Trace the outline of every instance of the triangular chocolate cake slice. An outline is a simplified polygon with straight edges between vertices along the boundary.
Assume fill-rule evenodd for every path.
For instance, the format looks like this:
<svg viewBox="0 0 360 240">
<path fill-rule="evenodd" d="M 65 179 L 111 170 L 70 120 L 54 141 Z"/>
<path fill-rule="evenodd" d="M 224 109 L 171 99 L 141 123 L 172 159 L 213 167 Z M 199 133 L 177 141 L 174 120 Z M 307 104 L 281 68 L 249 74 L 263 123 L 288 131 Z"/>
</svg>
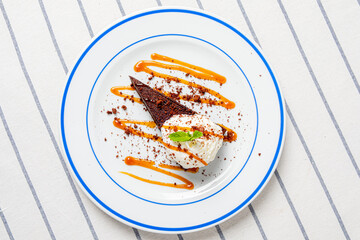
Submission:
<svg viewBox="0 0 360 240">
<path fill-rule="evenodd" d="M 142 101 L 151 115 L 158 128 L 161 128 L 165 121 L 171 118 L 172 116 L 181 114 L 192 115 L 196 114 L 196 112 L 177 102 L 171 98 L 155 90 L 149 86 L 143 83 L 131 76 L 129 76 L 131 80 L 133 86 L 139 95 Z"/>
</svg>

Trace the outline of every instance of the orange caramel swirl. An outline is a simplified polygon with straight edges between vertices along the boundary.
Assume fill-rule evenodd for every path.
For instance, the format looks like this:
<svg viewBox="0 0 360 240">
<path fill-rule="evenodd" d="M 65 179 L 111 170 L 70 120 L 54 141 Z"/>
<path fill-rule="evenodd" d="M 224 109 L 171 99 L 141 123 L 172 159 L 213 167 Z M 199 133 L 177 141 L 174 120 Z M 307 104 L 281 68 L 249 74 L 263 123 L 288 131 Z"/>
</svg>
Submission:
<svg viewBox="0 0 360 240">
<path fill-rule="evenodd" d="M 130 156 L 129 156 L 125 158 L 125 164 L 138 166 L 150 169 L 161 173 L 177 179 L 183 182 L 185 184 L 168 183 L 146 179 L 138 176 L 131 173 L 121 171 L 120 173 L 127 175 L 136 179 L 142 181 L 152 184 L 170 187 L 177 188 L 181 188 L 190 190 L 194 188 L 194 184 L 192 182 L 185 178 L 177 174 L 158 168 L 161 167 L 176 170 L 180 170 L 187 171 L 192 173 L 196 173 L 198 170 L 198 168 L 188 169 L 189 170 L 184 169 L 179 166 L 175 166 L 164 164 L 159 164 L 159 166 L 159 167 L 155 167 L 155 162 L 149 160 L 137 158 Z"/>
</svg>

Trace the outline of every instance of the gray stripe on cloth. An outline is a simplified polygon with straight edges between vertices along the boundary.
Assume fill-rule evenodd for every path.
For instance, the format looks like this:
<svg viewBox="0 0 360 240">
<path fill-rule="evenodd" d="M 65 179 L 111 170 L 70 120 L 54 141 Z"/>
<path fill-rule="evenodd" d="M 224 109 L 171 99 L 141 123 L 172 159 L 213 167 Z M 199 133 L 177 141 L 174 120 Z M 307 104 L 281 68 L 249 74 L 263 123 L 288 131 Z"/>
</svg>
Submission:
<svg viewBox="0 0 360 240">
<path fill-rule="evenodd" d="M 83 17 L 84 20 L 89 32 L 90 36 L 93 37 L 93 33 L 91 25 L 89 21 L 88 20 L 86 12 L 83 6 L 81 1 L 79 0 L 78 1 L 78 3 L 82 13 Z M 122 5 L 120 0 L 116 0 L 117 4 L 122 15 L 123 16 L 125 16 L 125 12 Z M 137 240 L 141 240 L 141 236 L 137 228 L 132 228 L 133 231 L 137 239 Z M 92 226 L 93 232 L 92 230 L 94 238 L 96 237 L 97 240 L 97 236 L 95 231 L 93 227 Z M 95 237 L 94 235 L 95 233 Z M 89 220 L 90 222 L 90 219 Z"/>
<path fill-rule="evenodd" d="M 132 228 L 135 235 L 137 239 L 137 240 L 141 240 L 142 239 L 139 232 L 136 228 Z"/>
<path fill-rule="evenodd" d="M 123 7 L 120 0 L 116 0 L 118 6 L 122 16 L 125 16 L 126 15 Z"/>
<path fill-rule="evenodd" d="M 351 77 L 354 83 L 354 84 L 358 91 L 359 94 L 360 92 L 360 87 L 357 79 L 353 71 L 347 58 L 339 41 L 332 25 L 322 4 L 320 0 L 317 0 L 318 5 L 324 18 L 329 29 L 333 38 L 340 53 L 342 58 Z"/>
<path fill-rule="evenodd" d="M 285 102 L 286 109 L 291 122 L 294 127 L 297 134 L 300 140 L 314 170 L 325 193 L 325 194 L 336 217 L 343 232 L 346 239 L 350 239 L 350 238 L 344 225 L 340 215 L 334 203 L 330 194 L 322 177 L 319 171 L 310 151 L 302 134 L 300 131 L 298 126 L 287 103 Z"/>
<path fill-rule="evenodd" d="M 10 240 L 14 240 L 14 238 L 8 223 L 6 219 L 4 214 L 4 210 L 0 208 L 0 217 L 3 223 L 8 235 Z M 0 108 L 1 110 L 1 106 Z"/>
<path fill-rule="evenodd" d="M 304 227 L 298 215 L 294 205 L 290 197 L 282 180 L 280 176 L 280 175 L 276 169 L 274 173 L 276 177 L 276 178 L 279 183 L 285 197 L 291 209 L 301 231 L 304 238 L 304 239 L 308 240 L 309 239 L 306 232 Z"/>
<path fill-rule="evenodd" d="M 184 240 L 181 234 L 177 234 L 179 240 Z"/>
<path fill-rule="evenodd" d="M 248 207 L 255 221 L 262 236 L 264 240 L 267 240 L 267 237 L 263 229 L 261 224 L 253 207 L 252 204 L 249 204 Z"/>
<path fill-rule="evenodd" d="M 277 170 L 275 170 L 275 175 L 278 182 L 289 205 L 294 216 L 302 233 L 304 238 L 308 240 L 308 237 L 304 227 L 297 212 L 285 186 Z M 240 0 L 237 0 L 240 9 L 249 29 L 255 42 L 261 47 L 261 45 L 256 34 L 249 18 L 248 17 L 246 12 Z"/>
<path fill-rule="evenodd" d="M 249 19 L 245 10 L 240 0 L 237 0 L 238 5 L 241 11 L 247 25 L 250 31 L 253 38 L 257 44 L 261 47 L 260 43 L 254 30 L 250 20 Z"/>
<path fill-rule="evenodd" d="M 72 190 L 78 203 L 82 213 L 84 216 L 87 224 L 94 239 L 98 239 L 96 232 L 87 212 L 83 202 L 82 202 L 81 198 L 72 178 L 71 177 L 68 169 L 64 160 L 64 158 L 60 151 L 59 146 L 54 136 L 54 134 L 46 118 L 45 112 L 41 116 L 45 115 L 45 120 L 43 119 L 44 122 L 48 131 L 48 133 L 53 144 L 62 166 L 70 184 Z M 45 7 L 42 0 L 39 0 L 39 4 L 47 25 L 53 43 L 59 58 L 59 59 L 63 66 L 64 71 L 67 75 L 68 69 L 64 59 L 63 59 L 61 51 L 57 43 L 56 37 L 52 29 L 52 26 L 47 14 Z M 37 93 L 34 91 L 35 95 Z M 40 101 L 39 104 L 40 106 Z M 40 107 L 42 110 L 41 106 Z"/>
<path fill-rule="evenodd" d="M 97 235 L 93 226 L 90 219 L 89 218 L 85 208 L 80 197 L 78 199 L 77 197 L 80 206 L 87 221 L 89 227 L 93 235 L 94 239 L 98 239 Z M 88 20 L 87 19 L 87 15 L 84 8 L 83 7 L 81 2 L 78 2 L 81 10 L 84 17 L 84 21 L 85 21 L 89 31 L 90 36 L 94 36 L 92 34 L 92 29 L 90 24 Z M 55 35 L 53 34 L 52 34 L 54 46 L 58 51 L 61 54 L 58 54 L 59 58 L 62 56 L 60 49 L 57 47 Z M 120 10 L 121 13 L 124 17 L 125 13 L 124 10 L 120 1 L 121 0 L 116 0 Z M 141 237 L 137 229 L 133 228 L 134 233 L 138 240 L 141 240 Z M 52 31 L 52 27 L 47 17 L 46 17 L 49 31 Z M 41 1 L 42 6 L 42 10 L 45 18 L 46 15 L 47 16 L 45 9 L 42 2 Z M 66 69 L 65 73 L 67 73 L 67 68 L 65 62 L 64 63 Z M 76 188 L 72 189 L 77 192 Z"/>
<path fill-rule="evenodd" d="M 158 6 L 162 6 L 162 4 L 160 0 L 156 0 L 156 1 L 158 5 Z"/>
<path fill-rule="evenodd" d="M 91 38 L 94 36 L 93 31 L 92 29 L 84 8 L 81 0 L 77 0 L 78 4 L 84 20 L 90 36 L 91 36 Z"/>
<path fill-rule="evenodd" d="M 310 74 L 318 92 L 332 121 L 337 132 L 349 157 L 358 176 L 360 179 L 360 170 L 356 162 L 348 145 L 340 127 L 337 122 L 333 113 L 321 88 L 311 66 L 303 49 L 299 39 L 292 24 L 286 11 L 281 1 L 282 0 L 277 0 L 280 8 L 283 14 L 291 32 L 298 48 L 304 61 L 307 68 Z"/>
<path fill-rule="evenodd" d="M 47 25 L 48 30 L 49 32 L 54 46 L 60 61 L 65 72 L 66 74 L 68 71 L 68 69 L 65 63 L 64 59 L 60 50 L 54 33 L 48 17 L 47 13 L 46 13 L 44 5 L 42 0 L 38 0 L 43 16 Z"/>
<path fill-rule="evenodd" d="M 300 130 L 296 123 L 289 106 L 288 106 L 286 102 L 285 102 L 287 114 L 291 120 L 292 124 L 293 125 L 302 144 L 312 165 L 317 176 L 323 189 L 334 212 L 341 227 L 343 231 L 345 236 L 348 236 L 347 232 L 339 214 L 334 203 L 333 202 L 331 197 L 328 191 L 320 173 L 313 159 L 309 149 L 308 148 L 305 139 L 304 139 Z M 248 28 L 249 26 L 251 32 L 259 45 L 260 47 L 260 44 L 253 28 L 249 20 L 248 24 Z M 238 1 L 240 8 L 244 9 L 240 1 Z M 242 10 L 243 14 L 245 13 L 246 16 L 246 14 L 244 10 Z M 282 5 L 280 2 L 279 5 L 281 4 L 282 7 Z M 344 231 L 345 228 L 345 233 Z"/>
<path fill-rule="evenodd" d="M 196 0 L 197 3 L 199 8 L 203 10 L 204 10 L 203 6 L 200 0 Z"/>
<path fill-rule="evenodd" d="M 302 135 L 300 130 L 296 123 L 294 118 L 289 107 L 285 101 L 286 106 L 286 110 L 288 115 L 291 120 L 292 124 L 293 125 L 302 144 L 318 178 L 332 208 L 337 218 L 342 229 L 345 228 L 339 215 L 335 205 L 333 202 L 331 197 L 328 191 L 320 173 L 317 168 L 316 165 L 308 148 L 305 140 Z M 260 44 L 252 26 L 249 20 L 247 22 L 251 32 L 252 33 L 255 40 L 258 44 L 260 47 Z M 300 220 L 297 219 L 299 225 L 301 229 L 304 229 L 304 233 L 306 234 L 305 230 Z M 239 5 L 242 10 L 241 11 L 246 15 L 241 3 L 240 0 L 238 0 Z M 294 207 L 294 215 L 298 216 Z M 345 236 L 347 235 L 348 237 L 346 230 L 346 228 L 345 230 L 346 234 L 344 232 Z M 245 19 L 248 19 L 247 15 Z"/>
<path fill-rule="evenodd" d="M 215 226 L 221 240 L 225 240 L 225 237 L 219 225 L 217 225 Z"/>
<path fill-rule="evenodd" d="M 3 125 L 8 136 L 10 142 L 14 151 L 19 164 L 23 174 L 26 180 L 34 199 L 37 206 L 41 214 L 43 220 L 50 236 L 52 240 L 56 239 L 45 212 L 39 199 L 33 184 L 27 171 L 20 154 L 16 144 L 8 126 L 5 116 L 2 110 L 1 105 L 0 108 L 0 117 L 2 121 Z M 4 18 L 8 19 L 7 18 L 3 4 L 1 0 L 0 0 L 0 7 L 3 12 Z"/>
</svg>

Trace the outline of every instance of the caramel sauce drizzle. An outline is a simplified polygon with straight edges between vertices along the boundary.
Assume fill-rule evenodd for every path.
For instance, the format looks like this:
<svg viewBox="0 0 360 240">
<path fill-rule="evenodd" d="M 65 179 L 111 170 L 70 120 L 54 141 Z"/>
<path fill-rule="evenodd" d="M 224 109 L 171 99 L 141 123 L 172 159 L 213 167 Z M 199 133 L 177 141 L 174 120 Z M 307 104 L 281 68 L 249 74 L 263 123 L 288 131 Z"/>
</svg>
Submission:
<svg viewBox="0 0 360 240">
<path fill-rule="evenodd" d="M 185 149 L 168 144 L 163 141 L 161 137 L 138 130 L 129 126 L 126 126 L 124 122 L 123 123 L 121 119 L 116 118 L 113 122 L 114 126 L 125 131 L 125 133 L 130 134 L 156 141 L 162 144 L 166 147 L 175 151 L 183 152 L 189 155 L 190 157 L 195 159 L 199 161 L 204 165 L 206 166 L 207 164 L 203 159 Z"/>
<path fill-rule="evenodd" d="M 139 121 L 133 120 L 121 119 L 117 119 L 115 120 L 124 124 L 129 123 L 127 124 L 143 125 L 150 128 L 154 128 L 156 127 L 156 123 L 153 121 Z"/>
<path fill-rule="evenodd" d="M 151 54 L 151 60 L 157 60 L 174 63 L 179 65 L 174 65 L 162 64 L 163 68 L 165 68 L 169 66 L 171 66 L 171 68 L 166 68 L 169 69 L 176 70 L 188 73 L 193 76 L 200 79 L 209 80 L 215 81 L 221 84 L 225 83 L 226 82 L 226 78 L 225 77 L 210 70 L 197 66 L 188 63 L 172 58 L 155 53 Z M 195 70 L 197 71 L 192 71 Z"/>
<path fill-rule="evenodd" d="M 219 99 L 220 100 L 215 100 L 208 98 L 194 98 L 194 96 L 187 95 L 179 95 L 179 99 L 183 100 L 204 103 L 214 105 L 218 105 L 223 107 L 227 109 L 232 109 L 235 107 L 235 103 L 226 98 L 217 92 L 209 88 L 203 86 L 199 84 L 192 82 L 166 74 L 157 72 L 149 68 L 150 66 L 155 67 L 172 70 L 177 70 L 193 76 L 197 78 L 202 79 L 210 80 L 218 82 L 222 84 L 226 82 L 226 78 L 218 74 L 206 69 L 187 63 L 168 57 L 154 53 L 150 56 L 153 60 L 140 60 L 134 67 L 135 72 L 145 72 L 154 76 L 165 79 L 170 81 L 174 81 L 198 89 L 203 93 L 207 92 L 208 93 Z M 168 64 L 156 61 L 155 60 L 161 60 L 167 62 L 172 62 L 180 65 Z M 171 93 L 167 92 L 163 92 L 166 96 L 171 96 Z M 193 69 L 198 71 L 191 70 Z"/>
<path fill-rule="evenodd" d="M 129 156 L 124 160 L 127 165 L 134 165 L 139 166 L 153 170 L 169 176 L 177 179 L 183 182 L 185 184 L 168 183 L 162 182 L 146 179 L 130 173 L 121 171 L 120 173 L 127 175 L 134 178 L 148 183 L 153 184 L 170 187 L 186 189 L 191 190 L 194 188 L 194 184 L 192 182 L 185 178 L 179 175 L 162 169 L 155 166 L 155 162 L 143 159 L 136 158 Z M 180 167 L 163 164 L 167 168 L 179 170 L 185 170 Z"/>
<path fill-rule="evenodd" d="M 129 86 L 115 86 L 117 87 L 112 87 L 110 90 L 112 93 L 120 97 L 122 97 L 138 103 L 143 104 L 143 103 L 140 98 L 137 98 L 132 95 L 122 93 L 121 90 L 128 90 L 135 91 L 135 89 L 133 87 Z"/>
<path fill-rule="evenodd" d="M 165 69 L 181 71 L 194 77 L 201 79 L 215 81 L 221 84 L 226 83 L 226 78 L 223 76 L 207 69 L 197 66 L 175 59 L 165 56 L 159 54 L 153 53 L 151 56 L 152 60 L 140 60 L 134 67 L 135 72 L 145 72 L 157 77 L 176 82 L 184 84 L 188 86 L 196 88 L 200 90 L 203 94 L 207 92 L 220 100 L 216 100 L 208 98 L 196 98 L 190 95 L 177 95 L 178 99 L 186 101 L 198 102 L 206 104 L 215 105 L 221 106 L 228 109 L 232 109 L 235 107 L 235 103 L 229 100 L 217 92 L 213 90 L 198 84 L 179 78 L 174 77 L 170 75 L 165 74 L 154 71 L 149 68 L 150 66 L 157 67 Z M 134 91 L 135 89 L 130 86 L 117 86 L 111 88 L 111 92 L 116 95 L 130 100 L 138 103 L 142 103 L 141 99 L 127 94 L 122 93 L 121 90 L 130 90 Z M 172 97 L 173 93 L 156 89 L 154 89 L 160 92 L 169 97 Z M 163 63 L 154 60 L 157 60 L 179 64 L 180 65 L 169 64 Z"/>
<path fill-rule="evenodd" d="M 139 98 L 135 97 L 132 95 L 122 93 L 121 90 L 130 90 L 135 91 L 134 87 L 128 86 L 117 86 L 111 88 L 111 92 L 116 95 L 120 97 L 122 97 L 138 103 L 143 104 L 142 100 Z M 180 95 L 180 94 L 176 96 L 181 100 L 204 103 L 204 104 L 219 105 L 221 106 L 225 103 L 222 101 L 218 101 L 208 98 L 202 98 L 196 99 L 192 96 L 188 95 Z M 160 92 L 169 97 L 171 97 L 174 95 L 170 92 L 164 91 L 158 89 L 154 89 L 159 92 Z"/>
<path fill-rule="evenodd" d="M 223 137 L 224 137 L 223 141 L 228 142 L 232 142 L 236 140 L 237 138 L 237 133 L 233 130 L 227 127 L 222 124 L 218 124 L 223 130 L 223 135 L 224 133 Z"/>
<path fill-rule="evenodd" d="M 223 76 L 207 69 L 197 66 L 172 58 L 158 54 L 153 53 L 150 60 L 143 60 L 138 62 L 134 67 L 135 72 L 145 72 L 154 76 L 170 81 L 174 81 L 198 89 L 203 96 L 206 92 L 220 100 L 215 100 L 208 98 L 196 98 L 190 95 L 177 95 L 177 98 L 181 100 L 221 106 L 227 109 L 234 109 L 235 103 L 226 98 L 217 92 L 201 85 L 152 70 L 148 67 L 156 67 L 171 70 L 180 71 L 199 79 L 215 81 L 223 85 L 227 79 Z M 185 184 L 167 183 L 146 179 L 127 172 L 119 172 L 142 181 L 152 184 L 164 186 L 191 190 L 195 187 L 192 182 L 177 174 L 162 169 L 158 167 L 174 170 L 180 170 L 193 173 L 198 172 L 199 168 L 184 169 L 180 166 L 169 165 L 160 163 L 157 168 L 154 161 L 136 158 L 129 156 L 125 158 L 126 165 L 134 165 L 144 167 L 178 179 Z M 155 128 L 156 124 L 152 121 L 136 121 L 116 118 L 113 122 L 114 126 L 125 131 L 125 133 L 134 135 L 162 143 L 166 147 L 173 150 L 183 152 L 207 166 L 206 162 L 186 149 L 173 146 L 164 142 L 161 137 L 140 131 L 126 125 L 127 124 L 143 125 L 150 128 Z M 123 93 L 122 91 L 136 91 L 132 86 L 116 86 L 111 88 L 111 92 L 116 95 L 137 103 L 143 104 L 141 99 L 128 94 Z M 212 135 L 223 139 L 223 141 L 230 142 L 237 140 L 237 133 L 221 124 L 217 124 L 223 128 L 224 136 L 207 131 L 202 132 L 205 135 Z M 169 97 L 173 97 L 171 92 L 154 89 Z M 192 131 L 191 127 L 182 127 L 176 126 L 177 129 L 185 131 Z M 168 129 L 176 127 L 168 126 L 162 126 Z M 163 62 L 170 62 L 174 64 L 167 64 Z M 159 62 L 154 60 L 164 61 Z"/>
</svg>

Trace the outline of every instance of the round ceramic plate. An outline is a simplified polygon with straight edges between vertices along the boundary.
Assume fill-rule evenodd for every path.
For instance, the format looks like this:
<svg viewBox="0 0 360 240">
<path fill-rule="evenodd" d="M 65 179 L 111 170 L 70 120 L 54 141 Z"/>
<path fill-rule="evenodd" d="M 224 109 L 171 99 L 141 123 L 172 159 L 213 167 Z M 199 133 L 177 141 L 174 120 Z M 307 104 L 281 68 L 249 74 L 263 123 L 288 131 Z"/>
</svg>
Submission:
<svg viewBox="0 0 360 240">
<path fill-rule="evenodd" d="M 92 201 L 105 212 L 114 218 L 131 226 L 145 230 L 164 233 L 179 233 L 199 230 L 210 227 L 227 219 L 247 206 L 260 192 L 268 181 L 275 169 L 281 153 L 285 129 L 284 104 L 278 84 L 267 61 L 257 46 L 236 29 L 226 22 L 209 13 L 189 9 L 169 8 L 157 8 L 134 14 L 120 20 L 96 37 L 82 54 L 71 71 L 63 95 L 60 118 L 62 145 L 75 179 Z M 130 101 L 111 93 L 110 89 L 115 86 L 130 86 L 129 74 L 153 87 L 159 86 L 177 88 L 176 83 L 170 83 L 155 77 L 150 82 L 148 73 L 134 71 L 134 65 L 141 60 L 149 60 L 154 52 L 205 68 L 225 76 L 227 80 L 224 84 L 195 78 L 181 72 L 154 68 L 155 70 L 202 85 L 219 93 L 235 103 L 235 107 L 231 109 L 186 101 L 179 101 L 201 114 L 209 116 L 214 122 L 222 124 L 237 132 L 237 141 L 224 143 L 213 162 L 196 173 L 170 170 L 194 183 L 194 188 L 190 190 L 149 184 L 122 173 L 126 172 L 147 179 L 174 184 L 182 184 L 178 179 L 138 166 L 129 166 L 124 163 L 124 158 L 129 156 L 161 162 L 166 161 L 166 153 L 163 146 L 157 142 L 125 134 L 123 130 L 114 127 L 113 122 L 114 117 L 140 121 L 152 121 L 151 117 L 142 104 Z M 139 126 L 140 130 L 152 134 L 160 134 L 159 129 Z M 125 90 L 122 92 L 138 97 L 135 91 Z M 116 114 L 110 113 L 113 108 L 117 109 Z"/>
</svg>

